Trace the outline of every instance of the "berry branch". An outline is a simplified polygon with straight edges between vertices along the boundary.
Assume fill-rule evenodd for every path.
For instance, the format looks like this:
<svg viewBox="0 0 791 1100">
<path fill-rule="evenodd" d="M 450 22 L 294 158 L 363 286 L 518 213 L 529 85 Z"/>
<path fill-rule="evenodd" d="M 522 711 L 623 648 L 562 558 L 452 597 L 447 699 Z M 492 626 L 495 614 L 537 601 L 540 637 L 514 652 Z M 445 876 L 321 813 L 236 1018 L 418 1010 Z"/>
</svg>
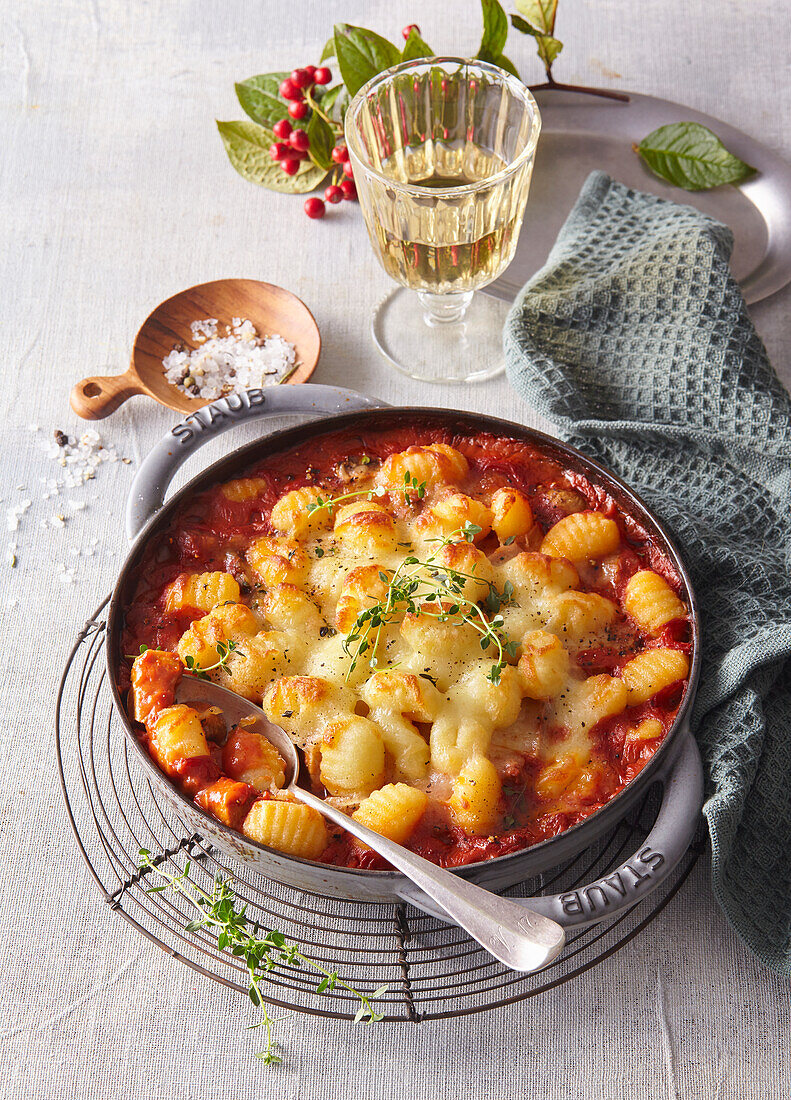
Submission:
<svg viewBox="0 0 791 1100">
<path fill-rule="evenodd" d="M 314 219 L 322 218 L 326 212 L 325 202 L 336 204 L 345 199 L 350 201 L 356 198 L 352 169 L 343 137 L 343 125 L 323 109 L 317 90 L 331 82 L 332 74 L 328 68 L 311 65 L 293 70 L 279 85 L 279 95 L 288 104 L 287 110 L 291 120 L 302 121 L 310 113 L 312 127 L 324 144 L 333 143 L 330 154 L 332 181 L 324 190 L 324 200 L 314 197 L 306 199 L 304 206 L 307 216 Z M 288 118 L 282 118 L 275 123 L 272 129 L 277 141 L 270 146 L 269 155 L 285 175 L 294 176 L 299 170 L 301 160 L 310 159 L 321 169 L 329 169 L 326 160 L 312 146 L 309 130 L 302 128 L 294 129 Z"/>
<path fill-rule="evenodd" d="M 357 194 L 348 152 L 343 137 L 343 117 L 349 102 L 364 84 L 379 73 L 401 63 L 432 57 L 437 53 L 423 40 L 419 26 L 413 22 L 401 30 L 403 45 L 397 44 L 366 28 L 338 22 L 324 48 L 319 65 L 308 65 L 285 72 L 258 75 L 235 86 L 240 103 L 252 122 L 217 122 L 218 127 L 233 167 L 247 179 L 277 191 L 307 193 L 325 184 L 323 198 L 313 195 L 304 200 L 305 213 L 316 220 L 325 216 L 328 206 L 356 198 Z M 556 87 L 551 68 L 563 45 L 553 34 L 558 0 L 513 0 L 519 12 L 511 15 L 511 25 L 519 32 L 532 36 L 546 71 L 549 86 Z M 509 30 L 509 20 L 499 0 L 481 0 L 482 36 L 475 57 L 519 76 L 517 69 L 504 52 Z M 331 60 L 340 80 L 332 86 L 333 72 L 325 63 Z"/>
</svg>

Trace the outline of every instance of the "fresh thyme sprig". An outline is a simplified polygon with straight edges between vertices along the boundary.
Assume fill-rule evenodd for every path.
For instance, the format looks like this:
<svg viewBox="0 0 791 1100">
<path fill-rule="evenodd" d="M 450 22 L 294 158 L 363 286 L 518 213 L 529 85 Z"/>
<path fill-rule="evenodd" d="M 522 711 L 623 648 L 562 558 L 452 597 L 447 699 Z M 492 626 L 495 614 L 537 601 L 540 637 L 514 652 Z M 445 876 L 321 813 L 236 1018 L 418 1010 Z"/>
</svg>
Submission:
<svg viewBox="0 0 791 1100">
<path fill-rule="evenodd" d="M 235 641 L 230 640 L 226 643 L 218 642 L 216 647 L 218 659 L 215 663 L 208 666 L 201 666 L 192 655 L 185 655 L 184 662 L 188 670 L 199 679 L 208 680 L 207 673 L 221 667 L 222 671 L 228 671 L 228 661 L 231 654 L 235 652 L 240 656 L 244 655 Z"/>
<path fill-rule="evenodd" d="M 414 503 L 410 495 L 411 490 L 416 492 L 418 499 L 423 499 L 426 491 L 426 485 L 425 481 L 419 483 L 416 477 L 410 475 L 408 471 L 404 475 L 404 485 L 403 494 L 405 503 L 409 506 Z"/>
<path fill-rule="evenodd" d="M 335 497 L 330 496 L 326 498 L 319 496 L 308 507 L 308 515 L 323 510 L 331 510 L 337 505 L 345 501 L 365 496 L 371 501 L 376 497 L 383 497 L 387 491 L 381 486 L 371 488 L 352 491 Z M 411 495 L 414 491 L 418 499 L 423 499 L 426 491 L 426 482 L 418 482 L 417 478 L 405 472 L 403 482 L 403 493 L 405 504 L 410 505 L 415 503 Z"/>
<path fill-rule="evenodd" d="M 310 515 L 323 510 L 331 511 L 337 504 L 362 496 L 367 496 L 370 501 L 375 496 L 384 496 L 385 490 L 380 487 L 370 489 L 356 490 L 335 497 L 329 496 L 325 498 L 320 495 L 317 497 L 315 502 L 311 502 L 308 507 L 308 514 Z"/>
<path fill-rule="evenodd" d="M 151 647 L 145 644 L 141 644 L 139 647 L 139 651 L 138 654 L 125 654 L 126 659 L 134 661 L 138 655 L 142 655 L 150 649 L 159 651 L 159 647 Z"/>
<path fill-rule="evenodd" d="M 201 666 L 192 655 L 185 655 L 184 662 L 187 669 L 197 678 L 204 680 L 209 679 L 207 673 L 218 668 L 228 671 L 228 661 L 231 654 L 235 652 L 240 656 L 244 655 L 235 641 L 230 640 L 226 643 L 218 642 L 216 647 L 218 659 L 215 663 L 207 666 Z M 139 650 L 139 655 L 144 653 L 150 649 L 159 647 L 150 647 L 141 643 Z M 134 660 L 136 655 L 126 654 L 127 659 Z"/>
<path fill-rule="evenodd" d="M 513 586 L 508 581 L 500 592 L 495 584 L 476 575 L 451 568 L 437 561 L 442 548 L 462 538 L 470 544 L 483 528 L 469 521 L 461 527 L 437 541 L 439 546 L 423 560 L 413 555 L 406 556 L 391 577 L 383 571 L 378 575 L 387 588 L 385 598 L 360 612 L 342 646 L 352 660 L 346 676 L 347 681 L 363 655 L 369 654 L 370 667 L 375 669 L 378 664 L 377 653 L 383 629 L 388 623 L 401 619 L 405 613 L 430 616 L 443 623 L 457 615 L 480 635 L 480 646 L 484 651 L 493 645 L 497 647 L 497 658 L 486 678 L 494 684 L 499 684 L 502 672 L 506 666 L 506 656 L 517 657 L 517 646 L 504 632 L 504 621 L 499 609 L 513 600 Z M 483 602 L 484 606 L 464 596 L 465 582 L 470 579 L 488 585 L 488 592 Z M 436 604 L 436 612 L 426 605 Z"/>
<path fill-rule="evenodd" d="M 504 817 L 504 823 L 508 828 L 518 824 L 517 812 L 522 806 L 527 794 L 527 784 L 525 783 L 521 788 L 505 785 L 503 787 L 503 793 L 509 802 L 510 813 Z"/>
<path fill-rule="evenodd" d="M 206 928 L 215 936 L 219 950 L 229 949 L 233 955 L 244 962 L 248 975 L 248 994 L 253 1004 L 262 1011 L 264 1019 L 250 1026 L 248 1030 L 264 1027 L 266 1032 L 266 1048 L 255 1055 L 268 1066 L 283 1061 L 273 1035 L 273 1026 L 280 1018 L 272 1018 L 268 1012 L 261 984 L 278 964 L 309 967 L 321 975 L 316 991 L 321 994 L 343 988 L 361 1001 L 353 1022 L 375 1023 L 383 1019 L 383 1013 L 377 1012 L 373 1002 L 388 991 L 389 986 L 382 986 L 370 994 L 363 993 L 339 978 L 338 972 L 328 968 L 303 953 L 298 945 L 288 942 L 282 932 L 262 928 L 259 922 L 251 922 L 246 915 L 247 904 L 240 905 L 229 880 L 217 874 L 210 893 L 188 879 L 191 862 L 187 861 L 183 873 L 172 875 L 149 850 L 141 848 L 139 852 L 139 867 L 157 875 L 164 880 L 163 884 L 147 888 L 150 893 L 159 893 L 171 889 L 186 899 L 200 915 L 184 927 L 190 932 Z"/>
</svg>

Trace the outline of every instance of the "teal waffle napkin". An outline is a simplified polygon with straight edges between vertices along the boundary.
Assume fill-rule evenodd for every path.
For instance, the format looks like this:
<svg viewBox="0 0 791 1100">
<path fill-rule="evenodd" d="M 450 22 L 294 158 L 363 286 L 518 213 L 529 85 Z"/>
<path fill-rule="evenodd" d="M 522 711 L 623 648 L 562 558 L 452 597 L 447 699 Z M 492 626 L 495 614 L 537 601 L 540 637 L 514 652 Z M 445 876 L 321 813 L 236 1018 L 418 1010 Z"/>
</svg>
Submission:
<svg viewBox="0 0 791 1100">
<path fill-rule="evenodd" d="M 589 177 L 545 265 L 522 290 L 508 317 L 504 336 L 508 379 L 527 403 L 555 425 L 560 436 L 613 469 L 635 488 L 672 530 L 690 570 L 702 611 L 703 659 L 692 726 L 702 751 L 707 781 L 705 812 L 711 837 L 713 893 L 736 931 L 762 961 L 791 975 L 791 400 L 772 370 L 728 266 L 733 237 L 726 227 L 692 208 L 635 191 L 596 171 Z"/>
</svg>

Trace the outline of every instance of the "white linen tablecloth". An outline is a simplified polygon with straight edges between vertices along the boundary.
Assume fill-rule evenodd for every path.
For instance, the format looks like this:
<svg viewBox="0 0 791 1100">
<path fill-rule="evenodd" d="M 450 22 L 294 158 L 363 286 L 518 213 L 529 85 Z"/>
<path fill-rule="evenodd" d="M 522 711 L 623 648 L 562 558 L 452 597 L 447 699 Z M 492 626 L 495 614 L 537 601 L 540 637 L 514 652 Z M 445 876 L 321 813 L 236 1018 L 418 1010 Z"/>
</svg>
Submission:
<svg viewBox="0 0 791 1100">
<path fill-rule="evenodd" d="M 569 1100 L 781 1098 L 791 1091 L 788 1045 L 791 1002 L 788 985 L 756 963 L 737 941 L 709 896 L 707 861 L 701 858 L 688 884 L 643 936 L 595 970 L 535 1000 L 482 1016 L 436 1024 L 368 1028 L 294 1015 L 278 1027 L 286 1061 L 270 1070 L 251 1057 L 258 1040 L 244 1029 L 256 1016 L 249 1003 L 163 955 L 110 912 L 87 875 L 65 820 L 53 751 L 52 711 L 62 663 L 81 624 L 108 590 L 125 554 L 122 509 L 135 466 L 176 416 L 140 397 L 97 428 L 128 462 L 104 463 L 93 480 L 46 499 L 47 481 L 64 474 L 47 450 L 54 428 L 78 435 L 88 427 L 68 410 L 68 389 L 82 376 L 123 370 L 137 326 L 159 301 L 187 285 L 223 276 L 253 276 L 289 287 L 306 301 L 320 324 L 325 348 L 314 381 L 354 387 L 387 400 L 485 411 L 536 423 L 503 380 L 462 388 L 427 386 L 392 373 L 375 354 L 368 331 L 370 310 L 391 285 L 372 255 L 357 208 L 346 203 L 317 224 L 304 217 L 299 198 L 274 195 L 241 180 L 226 161 L 213 120 L 241 117 L 232 83 L 257 73 L 315 61 L 335 19 L 364 24 L 394 38 L 415 19 L 429 42 L 446 52 L 474 53 L 481 27 L 476 0 L 293 2 L 226 0 L 5 0 L 0 34 L 2 410 L 0 505 L 19 530 L 2 532 L 18 558 L 12 569 L 5 546 L 0 564 L 2 856 L 3 1055 L 2 1098 L 250 1100 L 254 1097 L 456 1100 L 459 1096 Z M 561 0 L 557 29 L 566 46 L 557 66 L 558 79 L 629 89 L 679 99 L 754 134 L 791 158 L 788 8 L 785 0 L 768 0 L 757 9 L 743 0 L 642 0 Z M 791 380 L 787 335 L 791 289 L 754 308 L 755 321 L 786 384 Z M 528 80 L 541 79 L 531 42 L 514 34 L 507 50 Z M 258 434 L 253 426 L 212 445 L 201 461 Z"/>
</svg>

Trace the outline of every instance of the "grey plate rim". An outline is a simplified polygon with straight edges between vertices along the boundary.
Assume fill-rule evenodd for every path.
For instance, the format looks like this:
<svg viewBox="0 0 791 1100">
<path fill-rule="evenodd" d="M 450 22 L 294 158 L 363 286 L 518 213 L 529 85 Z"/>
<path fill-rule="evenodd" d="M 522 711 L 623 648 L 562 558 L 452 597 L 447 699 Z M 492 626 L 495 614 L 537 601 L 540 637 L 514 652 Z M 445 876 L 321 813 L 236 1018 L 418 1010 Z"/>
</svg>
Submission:
<svg viewBox="0 0 791 1100">
<path fill-rule="evenodd" d="M 757 169 L 757 175 L 740 185 L 739 190 L 756 208 L 766 226 L 767 246 L 759 262 L 740 282 L 747 305 L 761 301 L 791 283 L 791 164 L 768 147 L 744 132 L 715 117 L 670 100 L 619 89 L 607 89 L 629 97 L 628 103 L 567 89 L 543 89 L 534 90 L 544 121 L 544 133 L 585 132 L 609 137 L 619 133 L 627 140 L 639 140 L 657 126 L 678 121 L 695 121 L 712 128 L 731 151 Z M 482 291 L 501 300 L 513 300 L 524 284 L 510 278 L 508 271 Z M 679 203 L 693 203 L 692 193 L 679 189 Z M 559 125 L 558 108 L 563 108 L 563 125 Z M 650 179 L 646 180 L 645 190 L 651 191 Z M 628 126 L 623 124 L 628 111 Z"/>
</svg>

